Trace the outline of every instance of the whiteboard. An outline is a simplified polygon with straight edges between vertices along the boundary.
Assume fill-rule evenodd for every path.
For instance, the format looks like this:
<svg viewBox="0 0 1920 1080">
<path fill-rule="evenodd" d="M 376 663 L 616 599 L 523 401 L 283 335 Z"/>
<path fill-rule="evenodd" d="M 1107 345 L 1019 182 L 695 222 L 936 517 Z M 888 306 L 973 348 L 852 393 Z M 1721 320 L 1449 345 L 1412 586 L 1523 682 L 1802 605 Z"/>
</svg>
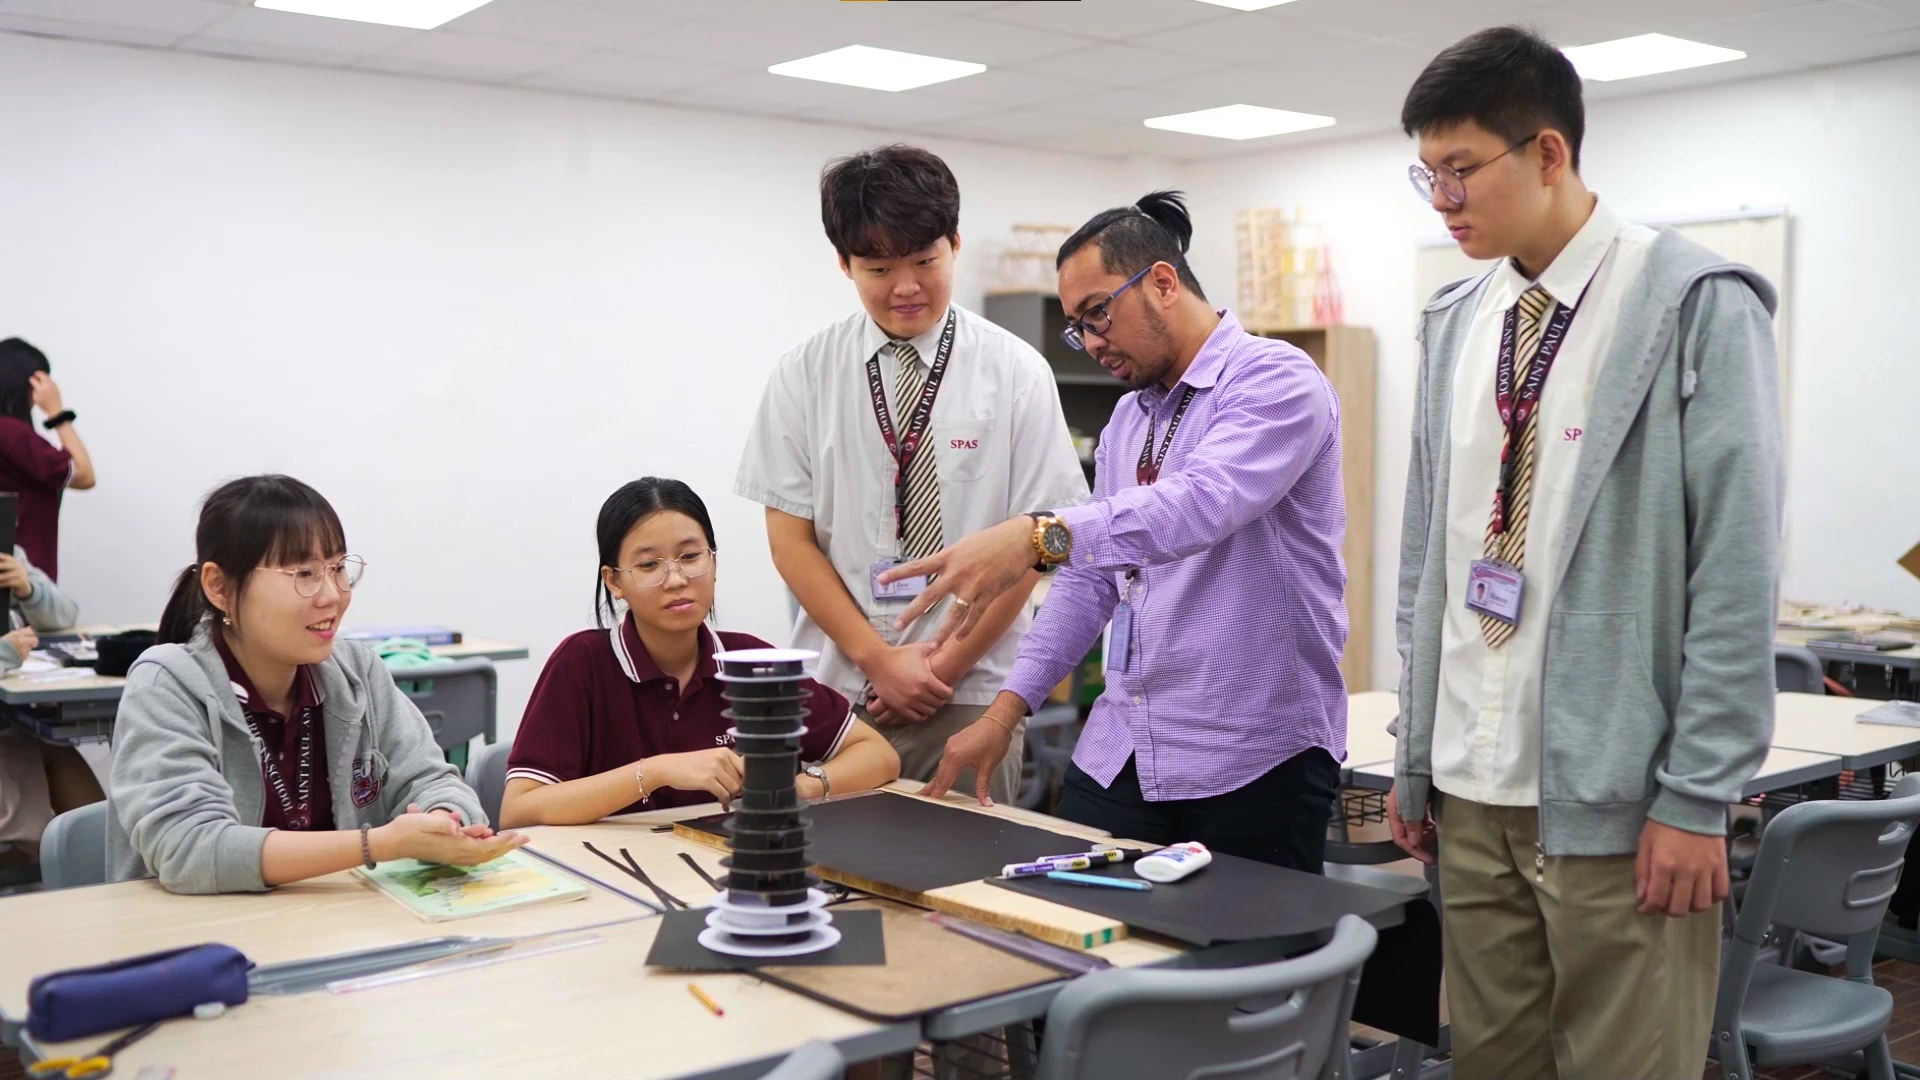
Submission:
<svg viewBox="0 0 1920 1080">
<path fill-rule="evenodd" d="M 1773 283 L 1779 294 L 1775 324 L 1783 414 L 1785 418 L 1786 388 L 1790 385 L 1789 334 L 1789 217 L 1784 209 L 1763 209 L 1644 222 L 1651 226 L 1670 226 L 1683 235 L 1726 258 L 1750 266 Z M 1417 253 L 1417 294 L 1423 304 L 1447 284 L 1487 272 L 1494 262 L 1469 259 L 1450 238 L 1423 243 Z"/>
</svg>

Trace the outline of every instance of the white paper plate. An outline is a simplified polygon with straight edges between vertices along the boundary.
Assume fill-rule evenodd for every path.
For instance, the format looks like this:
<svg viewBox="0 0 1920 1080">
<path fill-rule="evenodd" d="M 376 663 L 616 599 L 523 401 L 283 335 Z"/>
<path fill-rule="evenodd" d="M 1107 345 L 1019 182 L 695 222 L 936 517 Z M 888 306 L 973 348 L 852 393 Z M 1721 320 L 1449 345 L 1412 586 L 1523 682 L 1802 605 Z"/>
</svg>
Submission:
<svg viewBox="0 0 1920 1080">
<path fill-rule="evenodd" d="M 740 936 L 775 936 L 802 933 L 832 925 L 832 915 L 824 909 L 810 912 L 804 921 L 797 923 L 770 925 L 742 925 L 734 922 L 741 917 L 735 912 L 711 911 L 706 921 L 709 927 Z"/>
<path fill-rule="evenodd" d="M 729 937 L 720 931 L 711 928 L 702 932 L 697 939 L 701 945 L 713 951 L 727 955 L 763 958 L 809 955 L 829 948 L 841 941 L 841 932 L 836 928 L 829 926 L 816 930 L 808 941 L 777 945 L 757 945 Z"/>
</svg>

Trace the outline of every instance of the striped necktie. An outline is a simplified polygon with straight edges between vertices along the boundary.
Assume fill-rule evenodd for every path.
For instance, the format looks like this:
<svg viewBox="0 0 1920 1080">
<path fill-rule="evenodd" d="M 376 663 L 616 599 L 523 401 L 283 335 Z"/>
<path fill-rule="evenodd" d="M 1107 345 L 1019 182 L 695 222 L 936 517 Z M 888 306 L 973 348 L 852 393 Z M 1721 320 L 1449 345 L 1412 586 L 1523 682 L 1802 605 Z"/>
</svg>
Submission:
<svg viewBox="0 0 1920 1080">
<path fill-rule="evenodd" d="M 1486 558 L 1502 560 L 1517 569 L 1523 569 L 1534 473 L 1536 438 L 1540 409 L 1536 406 L 1521 434 L 1518 445 L 1508 448 L 1513 464 L 1513 478 L 1505 532 L 1495 531 L 1494 524 L 1498 514 L 1491 514 L 1484 544 Z M 1544 329 L 1544 316 L 1553 301 L 1546 289 L 1535 283 L 1517 300 L 1518 316 L 1514 385 L 1516 389 L 1523 384 L 1539 351 Z M 1492 649 L 1505 645 L 1515 633 L 1516 626 L 1481 613 L 1480 620 L 1486 642 Z"/>
<path fill-rule="evenodd" d="M 936 456 L 930 438 L 923 438 L 919 449 L 909 466 L 901 557 L 909 561 L 931 556 L 944 546 Z M 890 345 L 899 363 L 895 392 L 895 410 L 901 424 L 907 422 L 927 379 L 917 350 L 907 342 L 895 341 Z"/>
</svg>

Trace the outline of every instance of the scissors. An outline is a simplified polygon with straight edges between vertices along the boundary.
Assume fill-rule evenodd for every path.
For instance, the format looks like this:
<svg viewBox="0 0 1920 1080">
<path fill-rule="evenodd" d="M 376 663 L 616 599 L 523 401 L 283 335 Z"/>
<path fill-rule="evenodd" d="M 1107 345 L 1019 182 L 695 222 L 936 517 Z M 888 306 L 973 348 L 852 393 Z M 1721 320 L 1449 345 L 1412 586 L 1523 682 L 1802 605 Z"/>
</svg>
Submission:
<svg viewBox="0 0 1920 1080">
<path fill-rule="evenodd" d="M 28 1067 L 27 1074 L 35 1080 L 51 1080 L 56 1077 L 65 1080 L 100 1080 L 113 1072 L 113 1056 L 148 1035 L 161 1026 L 161 1022 L 153 1022 L 133 1030 L 107 1043 L 90 1056 L 57 1058 L 40 1061 Z"/>
</svg>

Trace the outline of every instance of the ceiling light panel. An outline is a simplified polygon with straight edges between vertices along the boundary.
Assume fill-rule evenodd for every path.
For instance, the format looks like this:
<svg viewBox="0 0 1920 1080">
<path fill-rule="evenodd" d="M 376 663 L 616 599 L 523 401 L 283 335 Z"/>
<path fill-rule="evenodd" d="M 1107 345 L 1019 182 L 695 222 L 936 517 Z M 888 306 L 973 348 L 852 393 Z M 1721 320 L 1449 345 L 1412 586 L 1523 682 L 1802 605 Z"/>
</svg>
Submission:
<svg viewBox="0 0 1920 1080">
<path fill-rule="evenodd" d="M 1744 52 L 1654 33 L 1563 49 L 1583 79 L 1602 82 L 1633 78 L 1741 60 L 1747 56 Z"/>
<path fill-rule="evenodd" d="M 1256 11 L 1293 2 L 1293 0 L 1198 0 L 1201 2 L 1242 11 Z"/>
<path fill-rule="evenodd" d="M 455 18 L 485 5 L 490 0 L 255 0 L 254 6 L 263 9 L 425 30 L 435 28 Z"/>
<path fill-rule="evenodd" d="M 1153 118 L 1144 121 L 1145 127 L 1233 140 L 1253 139 L 1327 127 L 1336 124 L 1334 117 L 1240 104 L 1235 104 L 1216 108 Z"/>
<path fill-rule="evenodd" d="M 772 74 L 878 90 L 896 92 L 970 76 L 987 70 L 986 65 L 859 45 L 853 45 L 817 55 L 770 66 L 767 70 Z"/>
</svg>

